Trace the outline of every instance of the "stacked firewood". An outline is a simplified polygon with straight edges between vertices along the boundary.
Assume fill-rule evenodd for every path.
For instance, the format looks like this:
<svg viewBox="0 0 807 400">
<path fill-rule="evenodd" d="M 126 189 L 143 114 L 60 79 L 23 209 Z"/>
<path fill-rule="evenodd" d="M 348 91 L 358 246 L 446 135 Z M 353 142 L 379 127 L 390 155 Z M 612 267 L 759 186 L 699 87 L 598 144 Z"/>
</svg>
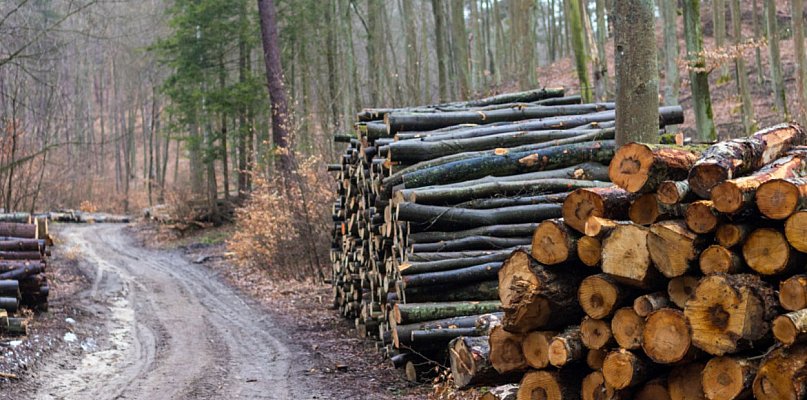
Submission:
<svg viewBox="0 0 807 400">
<path fill-rule="evenodd" d="M 359 112 L 355 136 L 336 137 L 349 144 L 339 163 L 328 167 L 337 174 L 338 198 L 333 208 L 334 231 L 331 258 L 333 265 L 334 305 L 355 324 L 361 336 L 374 338 L 396 365 L 405 366 L 410 379 L 423 375 L 432 365 L 445 363 L 448 341 L 458 337 L 486 336 L 499 319 L 495 313 L 500 310 L 498 274 L 505 259 L 515 250 L 530 250 L 533 234 L 541 221 L 562 216 L 562 202 L 576 189 L 609 188 L 607 164 L 614 157 L 614 103 L 580 104 L 580 96 L 565 96 L 562 89 L 541 89 L 467 102 L 401 109 L 372 109 Z M 660 127 L 682 122 L 683 114 L 680 107 L 660 108 Z"/>
<path fill-rule="evenodd" d="M 798 399 L 807 396 L 807 275 L 804 270 L 807 253 L 807 153 L 805 132 L 797 125 L 783 124 L 763 130 L 747 138 L 735 139 L 708 146 L 669 146 L 632 143 L 617 149 L 608 169 L 613 187 L 576 189 L 564 199 L 562 217 L 542 221 L 534 230 L 530 251 L 513 251 L 498 273 L 498 292 L 504 314 L 500 325 L 490 329 L 488 340 L 460 338 L 450 342 L 452 373 L 458 387 L 519 382 L 516 398 L 593 399 Z"/>
<path fill-rule="evenodd" d="M 25 222 L 0 222 L 0 333 L 25 334 L 27 330 L 26 320 L 19 313 L 23 307 L 47 312 L 49 287 L 45 272 L 50 253 L 46 219 L 32 219 L 29 215 L 26 219 L 20 214 L 13 218 L 6 218 L 4 213 L 0 219 L 21 221 Z"/>
</svg>

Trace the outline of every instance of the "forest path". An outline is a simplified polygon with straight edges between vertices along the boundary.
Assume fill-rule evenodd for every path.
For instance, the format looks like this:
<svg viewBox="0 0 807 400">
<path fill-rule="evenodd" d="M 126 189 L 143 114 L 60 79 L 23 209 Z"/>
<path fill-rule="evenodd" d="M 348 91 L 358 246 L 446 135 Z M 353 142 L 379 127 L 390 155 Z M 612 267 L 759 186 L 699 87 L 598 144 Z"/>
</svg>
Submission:
<svg viewBox="0 0 807 400">
<path fill-rule="evenodd" d="M 35 399 L 208 399 L 212 398 L 275 399 L 306 399 L 331 397 L 323 389 L 307 383 L 302 367 L 308 363 L 307 355 L 296 351 L 280 339 L 288 336 L 264 311 L 221 281 L 210 269 L 187 262 L 178 252 L 145 249 L 139 246 L 125 233 L 123 225 L 66 226 L 61 233 L 67 247 L 79 248 L 82 268 L 93 278 L 92 286 L 77 298 L 76 306 L 97 315 L 102 322 L 91 350 L 84 352 L 81 360 L 60 355 L 61 360 L 50 361 L 34 374 L 39 387 Z"/>
</svg>

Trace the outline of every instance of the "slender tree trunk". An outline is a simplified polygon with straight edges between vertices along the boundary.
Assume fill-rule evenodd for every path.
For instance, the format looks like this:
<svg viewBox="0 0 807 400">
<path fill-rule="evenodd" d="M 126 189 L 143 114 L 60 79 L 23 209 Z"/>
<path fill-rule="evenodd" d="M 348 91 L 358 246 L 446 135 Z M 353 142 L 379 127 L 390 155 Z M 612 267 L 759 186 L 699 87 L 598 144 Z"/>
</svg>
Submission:
<svg viewBox="0 0 807 400">
<path fill-rule="evenodd" d="M 591 84 L 588 72 L 588 53 L 585 48 L 585 38 L 582 15 L 579 0 L 565 0 L 567 13 L 566 20 L 570 28 L 570 32 L 572 36 L 572 41 L 575 58 L 576 68 L 582 99 L 584 103 L 589 103 L 593 101 L 593 97 Z"/>
<path fill-rule="evenodd" d="M 616 100 L 617 104 L 616 113 L 616 140 L 619 145 L 635 141 L 649 143 L 658 143 L 658 72 L 654 20 L 654 7 L 653 0 L 620 0 L 615 3 L 615 40 Z"/>
<path fill-rule="evenodd" d="M 465 19 L 465 13 L 464 0 L 450 0 L 450 8 L 452 24 L 452 36 L 455 52 L 454 62 L 456 63 L 457 79 L 459 91 L 459 95 L 464 99 L 469 98 L 471 93 L 469 79 L 469 50 L 468 37 Z"/>
<path fill-rule="evenodd" d="M 725 51 L 726 26 L 725 11 L 725 0 L 713 0 L 712 5 L 713 9 L 712 11 L 715 46 L 719 52 Z M 729 73 L 727 64 L 723 64 L 720 69 L 720 73 L 721 77 L 728 76 Z"/>
<path fill-rule="evenodd" d="M 742 117 L 745 133 L 748 135 L 757 130 L 752 100 L 750 92 L 748 79 L 745 62 L 741 53 L 735 60 L 735 72 L 738 91 L 742 101 Z M 741 5 L 740 0 L 730 0 L 730 7 L 734 45 L 739 47 L 742 43 Z"/>
<path fill-rule="evenodd" d="M 803 19 L 804 5 L 804 0 L 792 0 L 792 7 L 793 37 L 796 61 L 795 66 L 797 77 L 797 91 L 799 100 L 798 117 L 799 121 L 803 124 L 807 123 L 807 115 L 805 114 L 807 109 L 807 57 L 805 54 L 804 17 Z"/>
<path fill-rule="evenodd" d="M 660 1 L 660 9 L 663 20 L 664 52 L 665 58 L 665 82 L 663 94 L 664 100 L 664 105 L 669 106 L 678 105 L 679 88 L 680 86 L 678 64 L 679 48 L 677 32 L 677 1 Z"/>
<path fill-rule="evenodd" d="M 278 170 L 285 175 L 289 175 L 293 168 L 292 158 L 293 154 L 290 145 L 289 131 L 290 127 L 287 102 L 284 86 L 278 39 L 278 33 L 274 0 L 258 0 L 264 55 L 264 60 L 266 68 L 267 84 L 271 104 L 272 122 L 272 137 L 273 143 L 276 148 Z"/>
<path fill-rule="evenodd" d="M 482 31 L 481 17 L 479 11 L 479 0 L 469 0 L 471 10 L 470 12 L 472 35 L 471 48 L 473 49 L 471 59 L 471 92 L 478 93 L 483 87 L 483 69 L 486 64 L 485 53 Z"/>
<path fill-rule="evenodd" d="M 444 18 L 443 13 L 442 0 L 431 0 L 435 27 L 435 46 L 438 71 L 439 101 L 444 102 L 448 100 L 448 84 L 447 67 L 445 57 L 446 57 L 445 46 Z"/>
<path fill-rule="evenodd" d="M 701 53 L 703 49 L 703 41 L 700 23 L 700 0 L 684 0 L 684 29 L 692 96 L 696 120 L 696 141 L 706 143 L 716 141 L 717 137 L 713 116 L 710 93 L 709 92 L 708 73 L 705 69 L 704 61 Z"/>
<path fill-rule="evenodd" d="M 597 82 L 597 92 L 596 96 L 598 101 L 605 101 L 612 97 L 613 93 L 610 85 L 608 73 L 608 66 L 606 53 L 607 29 L 605 19 L 605 0 L 596 0 L 596 19 L 597 33 L 596 37 L 598 60 L 595 71 L 595 82 Z"/>
<path fill-rule="evenodd" d="M 772 87 L 776 109 L 785 119 L 789 119 L 789 114 L 787 109 L 785 91 L 782 73 L 780 52 L 779 47 L 779 39 L 778 24 L 776 18 L 776 0 L 765 0 L 765 11 L 766 31 L 768 39 L 769 61 Z"/>
<path fill-rule="evenodd" d="M 754 41 L 761 41 L 762 37 L 760 27 L 759 14 L 760 16 L 757 0 L 752 0 L 752 27 L 754 34 Z M 764 81 L 764 77 L 760 46 L 755 46 L 755 59 L 757 70 L 757 83 L 761 85 Z"/>
</svg>

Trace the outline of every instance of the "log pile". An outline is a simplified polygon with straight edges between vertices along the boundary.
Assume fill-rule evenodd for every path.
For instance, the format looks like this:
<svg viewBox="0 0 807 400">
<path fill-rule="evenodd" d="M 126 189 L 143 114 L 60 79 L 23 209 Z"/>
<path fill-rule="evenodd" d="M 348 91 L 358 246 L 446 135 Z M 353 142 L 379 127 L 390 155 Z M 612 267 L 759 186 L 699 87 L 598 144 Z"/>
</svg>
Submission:
<svg viewBox="0 0 807 400">
<path fill-rule="evenodd" d="M 807 257 L 807 153 L 805 132 L 798 125 L 782 124 L 758 132 L 750 137 L 704 146 L 669 146 L 632 143 L 617 149 L 609 165 L 609 178 L 617 187 L 576 189 L 563 201 L 562 218 L 541 220 L 532 235 L 531 253 L 518 249 L 507 257 L 498 272 L 498 291 L 503 313 L 500 326 L 490 330 L 486 361 L 476 354 L 475 365 L 489 365 L 501 375 L 484 377 L 484 385 L 504 385 L 518 381 L 517 399 L 803 399 L 807 394 L 807 277 L 804 268 Z M 475 385 L 475 378 L 459 367 L 469 354 L 461 348 L 450 353 L 457 387 Z M 466 338 L 457 338 L 454 347 Z"/>
<path fill-rule="evenodd" d="M 529 364 L 519 358 L 511 359 L 513 352 L 491 345 L 489 350 L 480 343 L 497 340 L 512 347 L 545 318 L 561 328 L 582 318 L 582 311 L 551 314 L 550 307 L 566 307 L 564 301 L 575 299 L 574 293 L 562 291 L 579 286 L 582 275 L 569 276 L 542 269 L 541 278 L 556 282 L 557 295 L 571 295 L 568 299 L 534 298 L 527 292 L 499 301 L 502 288 L 499 277 L 504 268 L 531 270 L 530 261 L 514 265 L 505 262 L 515 251 L 523 258 L 537 257 L 541 262 L 578 263 L 580 259 L 600 258 L 595 243 L 579 245 L 587 215 L 615 219 L 626 219 L 627 202 L 635 197 L 618 193 L 609 181 L 607 165 L 614 155 L 614 103 L 580 104 L 580 96 L 565 96 L 562 89 L 542 89 L 471 101 L 401 109 L 367 109 L 358 113 L 355 134 L 335 137 L 348 145 L 339 163 L 327 166 L 336 175 L 338 198 L 333 207 L 333 240 L 332 249 L 334 304 L 343 316 L 353 321 L 360 336 L 375 339 L 380 350 L 413 379 L 425 378 L 434 365 L 449 365 L 448 354 L 462 354 L 467 385 L 496 382 L 488 377 L 507 376 L 517 381 L 521 373 L 509 374 L 488 363 L 487 356 L 520 370 Z M 566 217 L 563 204 L 580 190 L 588 191 L 577 200 L 583 208 L 592 197 L 600 200 L 592 209 L 581 208 L 568 218 L 579 218 L 578 229 L 572 229 L 559 218 Z M 683 122 L 681 107 L 661 107 L 659 127 Z M 490 315 L 508 304 L 527 304 L 520 314 Z M 558 235 L 559 241 L 543 242 L 534 238 L 538 229 Z M 570 347 L 567 359 L 573 364 L 578 349 Z M 574 346 L 574 332 L 570 332 L 569 345 Z M 465 380 L 455 371 L 455 382 Z"/>
</svg>

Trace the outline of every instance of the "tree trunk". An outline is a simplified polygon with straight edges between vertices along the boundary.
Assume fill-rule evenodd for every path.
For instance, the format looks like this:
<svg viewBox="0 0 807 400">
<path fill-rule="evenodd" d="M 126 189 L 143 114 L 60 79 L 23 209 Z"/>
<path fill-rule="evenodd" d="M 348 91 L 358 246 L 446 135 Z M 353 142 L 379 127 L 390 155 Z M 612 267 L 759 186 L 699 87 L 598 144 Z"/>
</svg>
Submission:
<svg viewBox="0 0 807 400">
<path fill-rule="evenodd" d="M 577 0 L 565 0 L 565 8 L 568 12 L 566 15 L 566 21 L 570 29 L 572 44 L 575 57 L 575 64 L 583 103 L 591 103 L 593 99 L 592 87 L 590 82 L 588 68 L 589 68 L 588 61 L 589 57 L 585 47 L 585 33 L 583 27 L 583 18 L 581 10 L 581 3 Z"/>
<path fill-rule="evenodd" d="M 744 57 L 735 57 L 735 79 L 737 83 L 738 91 L 742 101 L 742 119 L 746 135 L 749 135 L 757 129 L 757 125 L 749 85 L 748 74 Z M 742 13 L 740 0 L 729 0 L 731 13 L 733 37 L 733 44 L 738 47 L 743 43 L 742 32 L 742 24 L 741 17 Z M 756 14 L 752 14 L 752 19 L 757 19 Z M 755 47 L 758 56 L 759 54 L 759 47 Z"/>
<path fill-rule="evenodd" d="M 658 143 L 658 73 L 654 21 L 654 5 L 652 0 L 625 0 L 615 2 L 615 57 L 617 109 L 616 113 L 617 129 L 617 144 L 622 145 L 632 141 L 651 143 Z"/>
<path fill-rule="evenodd" d="M 446 62 L 444 21 L 445 22 L 443 6 L 442 0 L 431 0 L 432 9 L 434 18 L 435 36 L 435 47 L 437 62 L 438 81 L 439 91 L 439 102 L 446 102 L 448 98 L 449 87 L 448 74 Z"/>
<path fill-rule="evenodd" d="M 764 4 L 765 26 L 768 40 L 769 62 L 773 95 L 776 109 L 785 120 L 789 120 L 785 91 L 784 82 L 782 74 L 781 60 L 779 44 L 779 29 L 776 14 L 776 0 L 765 0 Z"/>
<path fill-rule="evenodd" d="M 678 105 L 678 100 L 680 83 L 678 66 L 679 48 L 677 30 L 677 2 L 669 1 L 659 1 L 660 12 L 663 20 L 664 52 L 664 68 L 665 74 L 663 94 L 664 101 L 664 105 L 669 106 Z"/>
<path fill-rule="evenodd" d="M 709 143 L 717 140 L 717 134 L 713 116 L 708 79 L 708 73 L 705 69 L 705 62 L 701 53 L 703 49 L 703 40 L 701 31 L 700 12 L 700 0 L 684 0 L 684 29 L 692 96 L 693 107 L 695 111 L 697 136 L 695 140 L 701 143 Z"/>
</svg>

